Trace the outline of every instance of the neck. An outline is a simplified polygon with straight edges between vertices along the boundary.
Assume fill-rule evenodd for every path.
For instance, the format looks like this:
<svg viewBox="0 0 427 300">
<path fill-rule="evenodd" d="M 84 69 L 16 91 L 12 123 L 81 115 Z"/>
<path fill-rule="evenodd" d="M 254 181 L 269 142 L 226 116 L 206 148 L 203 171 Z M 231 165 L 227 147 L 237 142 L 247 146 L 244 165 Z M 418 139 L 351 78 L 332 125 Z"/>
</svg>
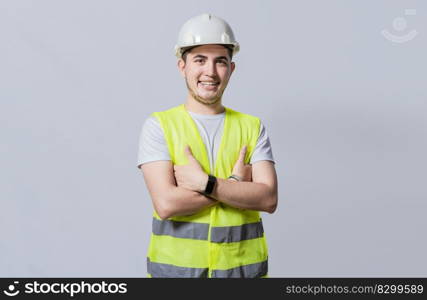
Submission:
<svg viewBox="0 0 427 300">
<path fill-rule="evenodd" d="M 201 103 L 194 99 L 189 95 L 185 104 L 184 105 L 186 110 L 194 113 L 199 114 L 211 115 L 223 113 L 225 110 L 224 106 L 222 105 L 221 100 L 211 105 Z"/>
</svg>

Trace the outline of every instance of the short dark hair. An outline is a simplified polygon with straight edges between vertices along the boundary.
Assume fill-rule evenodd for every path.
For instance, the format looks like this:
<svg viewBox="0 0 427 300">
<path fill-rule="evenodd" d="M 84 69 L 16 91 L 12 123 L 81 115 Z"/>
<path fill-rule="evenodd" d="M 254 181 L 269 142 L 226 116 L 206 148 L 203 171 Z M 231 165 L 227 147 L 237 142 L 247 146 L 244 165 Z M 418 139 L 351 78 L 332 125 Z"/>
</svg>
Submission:
<svg viewBox="0 0 427 300">
<path fill-rule="evenodd" d="M 192 46 L 183 49 L 183 52 L 181 56 L 185 63 L 188 53 L 194 48 L 199 46 Z M 231 61 L 232 59 L 233 50 L 232 46 L 219 44 L 220 45 L 226 48 L 229 56 Z"/>
</svg>

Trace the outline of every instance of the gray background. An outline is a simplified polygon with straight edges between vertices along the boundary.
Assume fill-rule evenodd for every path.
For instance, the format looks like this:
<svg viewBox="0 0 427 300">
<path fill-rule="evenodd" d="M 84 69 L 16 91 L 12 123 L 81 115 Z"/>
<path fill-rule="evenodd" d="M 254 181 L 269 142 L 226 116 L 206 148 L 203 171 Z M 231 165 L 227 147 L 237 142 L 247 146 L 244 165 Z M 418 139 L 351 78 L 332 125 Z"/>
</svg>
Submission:
<svg viewBox="0 0 427 300">
<path fill-rule="evenodd" d="M 139 132 L 150 112 L 163 110 L 185 102 L 186 86 L 177 69 L 173 49 L 179 28 L 188 18 L 207 11 L 222 17 L 231 23 L 242 50 L 235 58 L 237 66 L 223 100 L 225 106 L 261 117 L 270 134 L 279 180 L 279 208 L 273 215 L 263 214 L 270 253 L 270 277 L 302 276 L 427 276 L 426 212 L 427 126 L 426 57 L 427 5 L 424 1 L 169 1 L 0 1 L 0 140 L 0 276 L 5 277 L 86 277 L 146 277 L 145 259 L 150 233 L 152 208 L 142 175 L 136 167 Z M 380 35 L 383 28 L 400 37 L 415 28 L 419 35 L 403 45 L 394 43 Z M 406 18 L 408 28 L 400 32 L 394 30 L 392 22 L 398 16 Z M 416 9 L 416 16 L 404 16 L 405 8 Z"/>
</svg>

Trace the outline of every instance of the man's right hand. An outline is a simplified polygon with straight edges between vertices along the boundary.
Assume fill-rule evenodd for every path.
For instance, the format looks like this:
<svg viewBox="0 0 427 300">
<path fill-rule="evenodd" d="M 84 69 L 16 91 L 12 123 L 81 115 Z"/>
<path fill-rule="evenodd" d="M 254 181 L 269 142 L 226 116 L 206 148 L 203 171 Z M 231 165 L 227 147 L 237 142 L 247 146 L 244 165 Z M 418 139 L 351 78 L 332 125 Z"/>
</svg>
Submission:
<svg viewBox="0 0 427 300">
<path fill-rule="evenodd" d="M 233 175 L 236 175 L 242 178 L 242 181 L 252 181 L 252 165 L 250 164 L 245 164 L 244 160 L 247 150 L 247 146 L 243 146 L 239 154 L 239 157 L 234 166 L 232 172 Z M 230 179 L 233 180 L 235 179 Z"/>
</svg>

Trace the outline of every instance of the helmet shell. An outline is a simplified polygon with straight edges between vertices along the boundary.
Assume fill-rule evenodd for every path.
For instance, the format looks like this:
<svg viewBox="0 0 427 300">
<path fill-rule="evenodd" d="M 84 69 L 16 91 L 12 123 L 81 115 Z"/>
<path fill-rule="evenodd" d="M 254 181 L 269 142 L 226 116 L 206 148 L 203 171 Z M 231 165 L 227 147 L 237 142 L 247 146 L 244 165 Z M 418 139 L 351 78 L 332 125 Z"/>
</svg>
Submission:
<svg viewBox="0 0 427 300">
<path fill-rule="evenodd" d="M 240 49 L 239 43 L 235 39 L 234 34 L 229 24 L 222 19 L 211 14 L 206 13 L 190 19 L 183 24 L 179 32 L 178 39 L 175 49 L 175 55 L 179 58 L 181 58 L 183 52 L 186 48 L 200 45 L 211 44 L 219 44 L 232 46 L 234 56 Z"/>
</svg>

